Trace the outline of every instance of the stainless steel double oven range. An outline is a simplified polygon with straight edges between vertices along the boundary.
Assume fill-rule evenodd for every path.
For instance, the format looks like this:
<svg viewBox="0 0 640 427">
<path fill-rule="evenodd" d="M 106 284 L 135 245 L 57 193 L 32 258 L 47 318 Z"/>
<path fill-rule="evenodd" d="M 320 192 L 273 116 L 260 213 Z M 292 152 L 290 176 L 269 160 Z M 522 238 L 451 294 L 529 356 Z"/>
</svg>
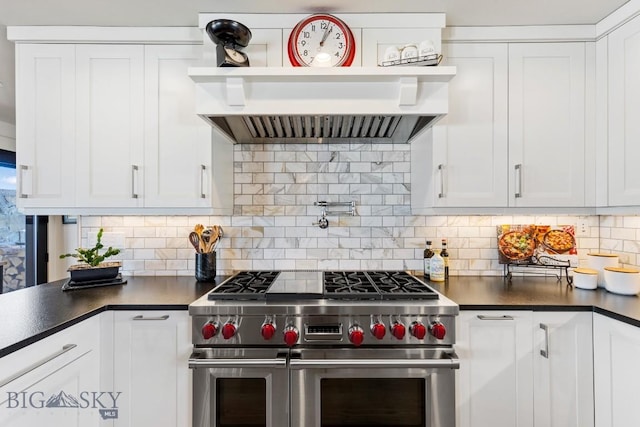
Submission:
<svg viewBox="0 0 640 427">
<path fill-rule="evenodd" d="M 460 366 L 454 351 L 457 305 L 408 273 L 400 271 L 244 271 L 236 274 L 190 305 L 193 327 L 193 353 L 188 363 L 193 373 L 193 427 L 360 427 L 364 426 L 455 427 L 455 370 Z"/>
</svg>

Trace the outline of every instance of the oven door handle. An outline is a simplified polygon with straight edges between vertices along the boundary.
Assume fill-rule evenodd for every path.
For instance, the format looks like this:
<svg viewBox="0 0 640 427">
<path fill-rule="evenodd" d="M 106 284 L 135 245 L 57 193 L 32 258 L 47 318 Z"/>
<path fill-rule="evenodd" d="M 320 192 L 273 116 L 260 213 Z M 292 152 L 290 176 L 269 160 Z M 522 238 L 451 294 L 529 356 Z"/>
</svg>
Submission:
<svg viewBox="0 0 640 427">
<path fill-rule="evenodd" d="M 194 358 L 192 355 L 188 362 L 191 369 L 223 368 L 287 368 L 287 362 L 286 358 L 260 359 L 237 359 L 233 358 L 205 359 Z"/>
<path fill-rule="evenodd" d="M 455 356 L 442 359 L 292 359 L 290 360 L 289 365 L 291 369 L 351 369 L 355 368 L 376 369 L 386 369 L 395 368 L 404 369 L 408 368 L 425 369 L 459 369 L 460 365 L 459 360 Z"/>
</svg>

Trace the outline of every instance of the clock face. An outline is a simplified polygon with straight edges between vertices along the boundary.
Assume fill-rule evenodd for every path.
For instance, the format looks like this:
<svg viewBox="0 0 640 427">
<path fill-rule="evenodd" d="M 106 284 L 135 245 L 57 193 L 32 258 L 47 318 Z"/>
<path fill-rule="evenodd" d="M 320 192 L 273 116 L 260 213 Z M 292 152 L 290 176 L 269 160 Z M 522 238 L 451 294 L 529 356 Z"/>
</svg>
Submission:
<svg viewBox="0 0 640 427">
<path fill-rule="evenodd" d="M 309 17 L 299 23 L 291 32 L 288 45 L 288 52 L 291 63 L 295 66 L 318 66 L 314 61 L 319 53 L 326 53 L 325 58 L 331 58 L 329 66 L 351 66 L 355 52 L 355 46 L 353 34 L 347 25 L 339 19 L 331 15 L 317 14 Z"/>
</svg>

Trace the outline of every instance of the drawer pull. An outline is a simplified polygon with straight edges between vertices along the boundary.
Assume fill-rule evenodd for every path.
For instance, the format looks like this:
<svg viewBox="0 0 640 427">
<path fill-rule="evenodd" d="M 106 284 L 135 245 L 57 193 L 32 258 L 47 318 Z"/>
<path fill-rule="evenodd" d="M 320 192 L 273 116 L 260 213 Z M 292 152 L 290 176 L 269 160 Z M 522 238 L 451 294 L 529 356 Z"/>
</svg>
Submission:
<svg viewBox="0 0 640 427">
<path fill-rule="evenodd" d="M 11 376 L 0 383 L 0 388 L 1 388 L 23 376 L 42 366 L 78 346 L 75 344 L 67 344 L 62 347 L 62 349 L 56 352 L 27 368 Z"/>
<path fill-rule="evenodd" d="M 549 329 L 548 325 L 540 323 L 539 327 L 544 331 L 545 335 L 545 343 L 544 348 L 540 350 L 540 354 L 544 357 L 548 359 L 549 357 Z"/>
<path fill-rule="evenodd" d="M 167 315 L 152 317 L 146 317 L 142 315 L 138 315 L 132 318 L 134 319 L 131 320 L 143 320 L 160 321 L 169 319 L 169 317 L 171 316 Z"/>
<path fill-rule="evenodd" d="M 478 315 L 477 318 L 480 320 L 514 320 L 514 317 L 509 315 L 495 316 L 482 315 Z"/>
</svg>

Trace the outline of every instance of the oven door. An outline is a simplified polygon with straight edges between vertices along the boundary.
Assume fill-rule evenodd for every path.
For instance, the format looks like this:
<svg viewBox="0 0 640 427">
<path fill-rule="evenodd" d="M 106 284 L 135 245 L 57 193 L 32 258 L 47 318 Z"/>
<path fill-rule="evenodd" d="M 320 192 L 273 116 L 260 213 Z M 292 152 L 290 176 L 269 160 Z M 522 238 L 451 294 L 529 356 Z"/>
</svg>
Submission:
<svg viewBox="0 0 640 427">
<path fill-rule="evenodd" d="M 298 427 L 455 427 L 455 381 L 454 370 L 460 367 L 455 353 L 436 350 L 404 349 L 360 349 L 303 349 L 292 354 L 290 359 L 291 381 L 291 427 Z"/>
<path fill-rule="evenodd" d="M 193 371 L 193 427 L 279 427 L 288 426 L 289 404 L 287 358 L 288 349 L 230 349 L 196 349 L 189 359 L 189 366 Z"/>
</svg>

